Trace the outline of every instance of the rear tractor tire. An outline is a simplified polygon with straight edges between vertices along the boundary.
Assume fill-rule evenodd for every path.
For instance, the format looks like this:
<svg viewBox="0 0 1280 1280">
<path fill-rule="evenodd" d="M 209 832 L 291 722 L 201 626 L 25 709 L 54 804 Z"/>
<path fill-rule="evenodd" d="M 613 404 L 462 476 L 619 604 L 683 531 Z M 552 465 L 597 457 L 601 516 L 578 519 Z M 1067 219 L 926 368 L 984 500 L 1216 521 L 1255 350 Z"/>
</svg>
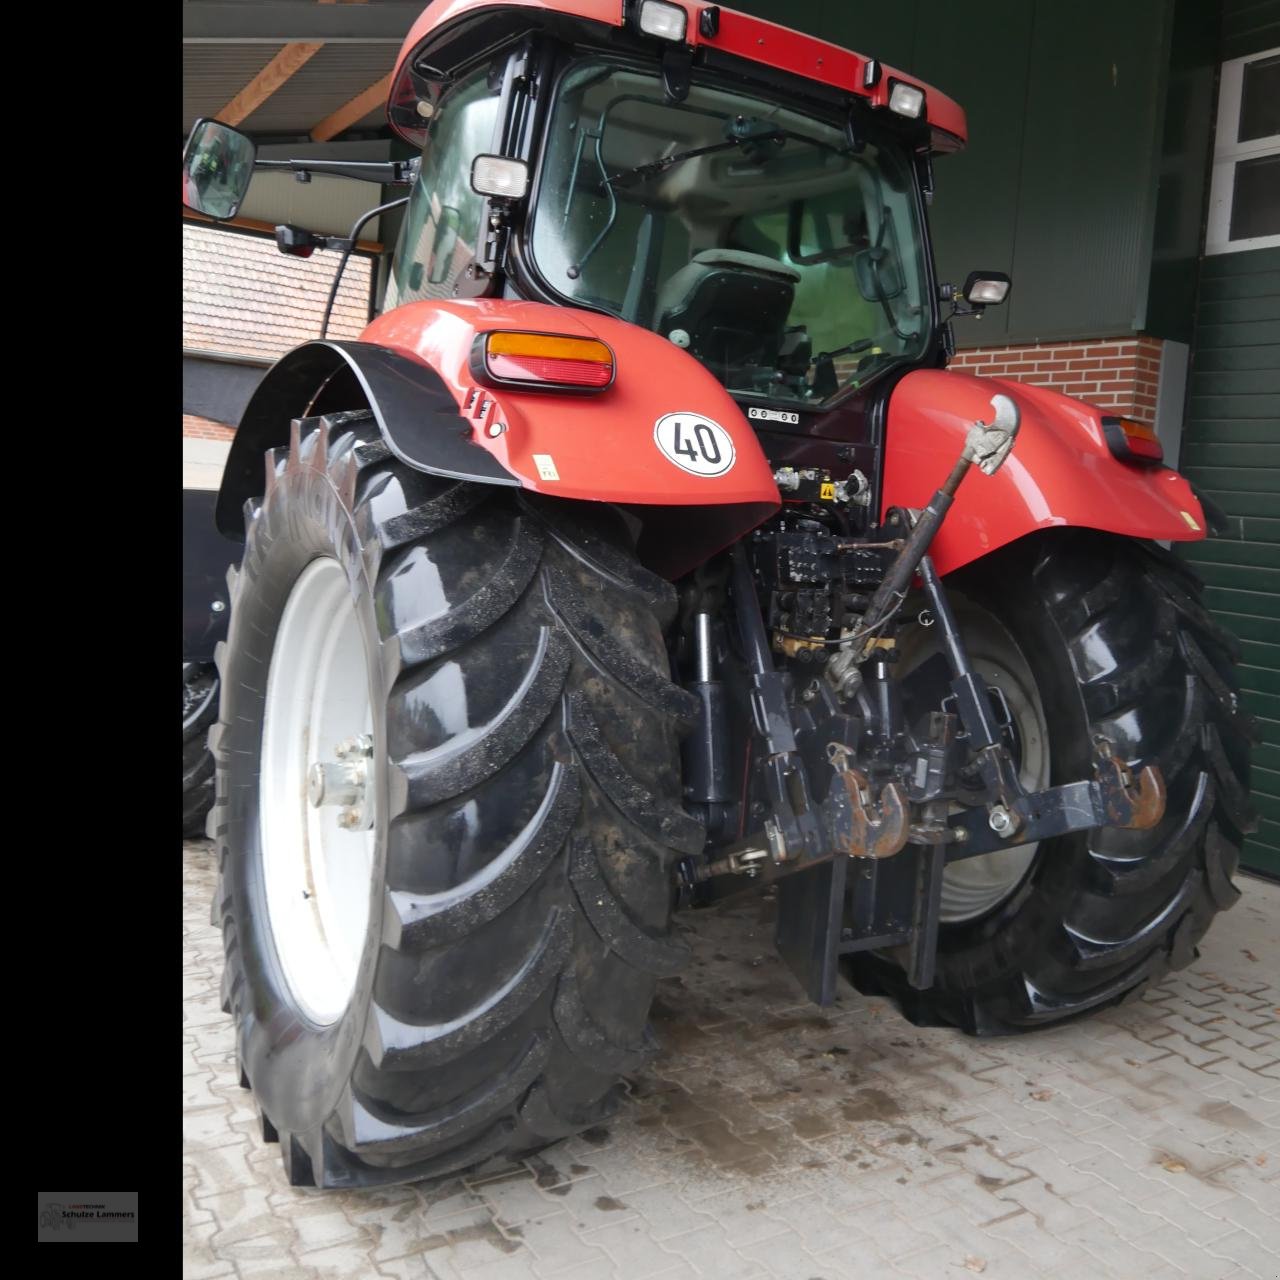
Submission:
<svg viewBox="0 0 1280 1280">
<path fill-rule="evenodd" d="M 680 969 L 686 948 L 669 934 L 673 861 L 702 846 L 703 829 L 680 809 L 679 739 L 695 706 L 672 681 L 663 634 L 677 607 L 672 587 L 639 566 L 607 507 L 541 502 L 512 491 L 425 476 L 391 457 L 368 412 L 295 421 L 290 446 L 268 452 L 264 498 L 246 505 L 247 549 L 232 584 L 229 638 L 219 652 L 223 704 L 213 739 L 219 776 L 213 820 L 221 873 L 215 906 L 225 937 L 224 1004 L 235 1020 L 241 1081 L 255 1093 L 265 1139 L 278 1142 L 294 1185 L 356 1187 L 434 1177 L 498 1156 L 515 1158 L 604 1119 L 616 1103 L 619 1075 L 641 1065 L 653 1048 L 646 1021 L 657 977 Z"/>
<path fill-rule="evenodd" d="M 1103 734 L 1132 766 L 1158 763 L 1167 787 L 1166 813 L 1151 830 L 1097 829 L 952 864 L 944 880 L 936 983 L 923 993 L 906 984 L 902 954 L 880 953 L 852 958 L 849 975 L 864 993 L 888 994 L 917 1024 L 954 1024 L 975 1035 L 1026 1031 L 1117 1003 L 1192 960 L 1211 919 L 1240 896 L 1231 881 L 1252 816 L 1248 802 L 1250 719 L 1238 708 L 1235 641 L 1210 618 L 1199 599 L 1200 582 L 1183 563 L 1156 545 L 1084 530 L 1056 530 L 1033 536 L 954 575 L 946 581 L 978 672 L 1005 696 L 1024 785 L 1043 786 L 1090 776 L 1090 739 Z M 918 626 L 901 637 L 903 691 L 939 642 Z"/>
<path fill-rule="evenodd" d="M 207 744 L 208 733 L 218 715 L 218 680 L 214 664 L 183 662 L 183 838 L 192 838 L 205 835 L 206 818 L 214 799 L 214 761 Z"/>
</svg>

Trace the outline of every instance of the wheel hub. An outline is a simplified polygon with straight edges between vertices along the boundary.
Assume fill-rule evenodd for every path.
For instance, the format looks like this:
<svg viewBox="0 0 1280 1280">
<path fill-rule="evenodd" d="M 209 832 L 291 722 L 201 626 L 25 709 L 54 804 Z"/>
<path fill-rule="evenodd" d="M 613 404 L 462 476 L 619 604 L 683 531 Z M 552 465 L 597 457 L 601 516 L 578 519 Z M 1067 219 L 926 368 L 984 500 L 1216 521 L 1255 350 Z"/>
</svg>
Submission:
<svg viewBox="0 0 1280 1280">
<path fill-rule="evenodd" d="M 313 762 L 308 777 L 308 798 L 312 807 L 339 806 L 336 822 L 344 830 L 370 830 L 373 825 L 373 807 L 367 792 L 369 769 L 373 749 L 372 736 L 365 734 L 344 741 L 334 748 L 334 760 Z"/>
</svg>

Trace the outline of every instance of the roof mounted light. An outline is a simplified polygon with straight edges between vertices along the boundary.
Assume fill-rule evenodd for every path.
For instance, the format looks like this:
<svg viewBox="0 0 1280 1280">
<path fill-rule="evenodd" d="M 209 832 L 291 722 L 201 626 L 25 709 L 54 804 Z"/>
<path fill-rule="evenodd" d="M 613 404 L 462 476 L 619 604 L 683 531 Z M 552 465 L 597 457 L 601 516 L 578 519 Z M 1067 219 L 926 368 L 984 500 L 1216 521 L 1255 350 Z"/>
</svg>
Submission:
<svg viewBox="0 0 1280 1280">
<path fill-rule="evenodd" d="M 924 108 L 924 90 L 916 86 L 892 80 L 888 106 L 891 111 L 907 118 L 916 119 L 922 115 Z"/>
<path fill-rule="evenodd" d="M 528 188 L 528 168 L 525 162 L 511 158 L 481 153 L 474 158 L 471 171 L 471 186 L 476 193 L 492 197 L 517 200 L 524 196 Z"/>
<path fill-rule="evenodd" d="M 686 37 L 688 18 L 687 12 L 680 6 L 661 0 L 642 0 L 639 12 L 639 27 L 643 33 L 670 41 L 683 41 Z"/>
</svg>

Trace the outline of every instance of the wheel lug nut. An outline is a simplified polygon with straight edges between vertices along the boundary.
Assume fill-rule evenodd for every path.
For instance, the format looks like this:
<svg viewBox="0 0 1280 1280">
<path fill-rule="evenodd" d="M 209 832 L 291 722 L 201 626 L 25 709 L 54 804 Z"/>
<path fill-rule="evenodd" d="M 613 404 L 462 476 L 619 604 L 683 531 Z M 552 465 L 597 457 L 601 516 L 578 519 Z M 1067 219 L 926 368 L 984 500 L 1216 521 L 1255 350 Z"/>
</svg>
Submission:
<svg viewBox="0 0 1280 1280">
<path fill-rule="evenodd" d="M 361 819 L 360 811 L 354 807 L 343 809 L 338 816 L 337 821 L 339 826 L 347 830 L 353 830 L 359 826 Z"/>
</svg>

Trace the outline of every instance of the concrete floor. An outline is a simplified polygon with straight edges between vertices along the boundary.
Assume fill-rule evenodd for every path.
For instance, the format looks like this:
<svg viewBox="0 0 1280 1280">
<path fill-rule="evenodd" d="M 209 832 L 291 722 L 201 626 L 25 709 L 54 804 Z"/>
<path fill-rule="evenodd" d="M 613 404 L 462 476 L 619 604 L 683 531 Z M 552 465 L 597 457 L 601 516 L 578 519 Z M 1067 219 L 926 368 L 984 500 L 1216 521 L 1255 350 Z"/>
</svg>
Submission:
<svg viewBox="0 0 1280 1280">
<path fill-rule="evenodd" d="M 882 999 L 864 999 L 847 987 L 829 1011 L 808 1006 L 773 951 L 762 903 L 679 918 L 695 956 L 684 977 L 662 982 L 653 1019 L 665 1053 L 632 1083 L 633 1099 L 614 1120 L 516 1166 L 491 1164 L 464 1178 L 365 1193 L 316 1193 L 287 1186 L 276 1146 L 262 1143 L 250 1096 L 237 1087 L 232 1026 L 219 1009 L 220 938 L 208 923 L 214 876 L 211 848 L 203 841 L 184 844 L 184 1277 L 387 1277 L 477 1280 L 718 1277 L 836 1280 L 841 1277 L 1193 1277 L 1280 1276 L 1280 887 L 1241 877 L 1244 898 L 1209 931 L 1200 960 L 1133 1003 L 1065 1028 L 1012 1039 L 977 1042 L 951 1030 L 916 1030 Z"/>
</svg>

